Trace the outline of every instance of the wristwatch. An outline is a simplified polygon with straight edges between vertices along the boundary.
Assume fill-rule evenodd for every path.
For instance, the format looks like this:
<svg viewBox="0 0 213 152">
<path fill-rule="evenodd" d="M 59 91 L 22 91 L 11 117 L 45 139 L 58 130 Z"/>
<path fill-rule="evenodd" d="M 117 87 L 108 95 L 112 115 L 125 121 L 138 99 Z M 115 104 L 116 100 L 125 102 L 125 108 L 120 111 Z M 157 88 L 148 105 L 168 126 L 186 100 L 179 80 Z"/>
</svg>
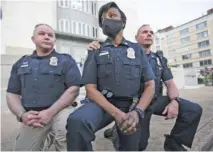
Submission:
<svg viewBox="0 0 213 152">
<path fill-rule="evenodd" d="M 22 110 L 17 116 L 17 120 L 20 122 L 22 122 L 22 118 L 23 114 L 27 111 Z"/>
<path fill-rule="evenodd" d="M 140 119 L 143 119 L 145 114 L 143 110 L 139 108 L 135 108 L 134 110 L 136 111 Z"/>
</svg>

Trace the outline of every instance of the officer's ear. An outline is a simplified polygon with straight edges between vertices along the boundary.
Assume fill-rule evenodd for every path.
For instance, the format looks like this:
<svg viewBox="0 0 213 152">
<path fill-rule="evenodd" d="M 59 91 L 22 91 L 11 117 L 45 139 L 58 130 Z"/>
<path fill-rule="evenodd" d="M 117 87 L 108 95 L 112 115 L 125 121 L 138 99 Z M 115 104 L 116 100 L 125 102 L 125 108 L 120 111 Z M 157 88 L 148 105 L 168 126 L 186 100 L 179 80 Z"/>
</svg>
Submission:
<svg viewBox="0 0 213 152">
<path fill-rule="evenodd" d="M 33 43 L 35 43 L 34 36 L 32 36 L 31 39 Z"/>
<path fill-rule="evenodd" d="M 137 35 L 135 35 L 135 39 L 138 43 L 137 39 Z"/>
</svg>

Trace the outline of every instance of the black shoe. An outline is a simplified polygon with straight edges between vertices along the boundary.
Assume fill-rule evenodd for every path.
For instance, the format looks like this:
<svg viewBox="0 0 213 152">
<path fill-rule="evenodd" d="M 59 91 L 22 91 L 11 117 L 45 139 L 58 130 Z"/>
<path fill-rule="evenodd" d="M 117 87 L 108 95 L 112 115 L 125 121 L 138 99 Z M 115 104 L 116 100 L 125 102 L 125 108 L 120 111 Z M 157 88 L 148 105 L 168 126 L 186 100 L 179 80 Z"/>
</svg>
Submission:
<svg viewBox="0 0 213 152">
<path fill-rule="evenodd" d="M 165 135 L 166 138 L 164 143 L 164 147 L 165 151 L 187 151 L 184 147 L 173 138 L 171 138 L 173 137 L 169 135 Z"/>
<path fill-rule="evenodd" d="M 112 139 L 113 135 L 113 128 L 114 127 L 110 128 L 104 131 L 104 137 L 108 139 Z"/>
</svg>

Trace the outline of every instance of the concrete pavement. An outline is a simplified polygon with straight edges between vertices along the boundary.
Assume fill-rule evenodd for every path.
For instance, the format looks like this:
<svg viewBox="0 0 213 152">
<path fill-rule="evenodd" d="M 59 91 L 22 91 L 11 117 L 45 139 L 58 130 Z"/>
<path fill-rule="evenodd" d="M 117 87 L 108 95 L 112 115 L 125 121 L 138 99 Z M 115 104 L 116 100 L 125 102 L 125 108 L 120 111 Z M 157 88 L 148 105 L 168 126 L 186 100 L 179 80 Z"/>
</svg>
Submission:
<svg viewBox="0 0 213 152">
<path fill-rule="evenodd" d="M 188 89 L 180 90 L 180 96 L 200 104 L 203 109 L 203 113 L 199 127 L 194 140 L 193 145 L 191 150 L 210 150 L 205 148 L 211 148 L 213 136 L 213 117 L 212 113 L 213 109 L 213 87 L 203 87 L 196 89 Z M 165 134 L 169 133 L 175 121 L 176 120 L 166 120 L 162 117 L 157 116 L 153 116 L 151 122 L 151 135 L 149 141 L 149 147 L 145 150 L 152 151 L 163 151 L 164 135 Z M 1 133 L 2 137 L 1 144 L 1 150 L 12 150 L 12 147 L 19 128 L 19 124 L 11 113 L 5 112 L 2 108 L 1 119 Z M 94 150 L 101 151 L 105 150 L 109 150 L 113 151 L 114 150 L 112 146 L 111 142 L 103 137 L 103 131 L 111 126 L 108 126 L 96 133 L 97 136 L 96 140 L 93 142 Z M 83 93 L 79 98 L 83 98 Z"/>
</svg>

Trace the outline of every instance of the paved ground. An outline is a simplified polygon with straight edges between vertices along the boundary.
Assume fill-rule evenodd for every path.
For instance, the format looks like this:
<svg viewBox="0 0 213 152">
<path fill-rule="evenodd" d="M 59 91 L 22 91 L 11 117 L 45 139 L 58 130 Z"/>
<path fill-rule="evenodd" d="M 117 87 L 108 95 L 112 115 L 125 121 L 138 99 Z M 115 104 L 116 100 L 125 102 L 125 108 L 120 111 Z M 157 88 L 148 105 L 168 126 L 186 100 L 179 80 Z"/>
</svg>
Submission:
<svg viewBox="0 0 213 152">
<path fill-rule="evenodd" d="M 213 151 L 213 145 L 210 150 L 211 151 Z"/>
<path fill-rule="evenodd" d="M 205 132 L 206 134 L 202 133 L 206 125 L 213 122 L 213 117 L 212 113 L 213 109 L 213 87 L 202 87 L 204 88 L 194 89 L 180 90 L 180 94 L 182 98 L 183 97 L 198 103 L 202 106 L 203 110 L 203 113 L 199 127 L 192 147 L 196 147 L 200 142 L 206 142 L 202 140 L 207 138 L 204 138 L 210 135 L 213 135 L 213 127 L 209 127 L 209 129 Z M 175 120 L 169 120 L 165 121 L 163 117 L 155 116 L 152 117 L 151 126 L 151 136 L 149 140 L 149 145 L 147 149 L 147 150 L 152 151 L 160 150 L 161 152 L 163 149 L 163 145 L 164 139 L 163 135 L 166 133 L 169 133 L 172 127 Z M 10 150 L 12 150 L 12 147 L 19 128 L 19 124 L 11 113 L 5 112 L 2 109 L 1 118 L 1 138 L 2 136 L 1 145 L 1 150 L 5 151 Z M 97 137 L 94 143 L 94 149 L 99 151 L 104 150 L 113 150 L 111 142 L 103 138 L 103 130 L 105 129 L 103 129 L 97 133 Z M 109 126 L 105 127 L 109 129 Z"/>
</svg>

